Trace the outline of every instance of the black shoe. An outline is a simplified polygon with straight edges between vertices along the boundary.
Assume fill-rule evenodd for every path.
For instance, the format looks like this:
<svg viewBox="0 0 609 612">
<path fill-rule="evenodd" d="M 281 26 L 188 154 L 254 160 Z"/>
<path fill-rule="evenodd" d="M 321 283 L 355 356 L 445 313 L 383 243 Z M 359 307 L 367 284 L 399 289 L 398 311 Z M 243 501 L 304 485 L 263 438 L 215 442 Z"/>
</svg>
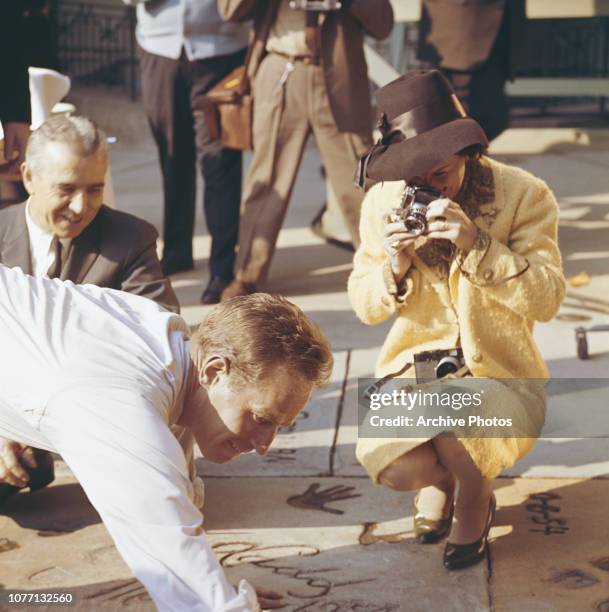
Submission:
<svg viewBox="0 0 609 612">
<path fill-rule="evenodd" d="M 206 305 L 219 303 L 222 292 L 232 281 L 226 281 L 220 277 L 212 277 L 203 292 L 200 300 L 201 304 L 206 304 Z"/>
<path fill-rule="evenodd" d="M 165 276 L 169 276 L 178 273 L 192 270 L 194 267 L 192 259 L 179 261 L 168 259 L 169 260 L 163 259 L 161 262 L 161 267 L 162 271 Z"/>
<path fill-rule="evenodd" d="M 496 506 L 496 502 L 494 494 L 490 498 L 486 525 L 480 538 L 472 543 L 464 544 L 454 544 L 447 542 L 444 552 L 443 561 L 445 567 L 450 570 L 456 570 L 471 566 L 481 561 L 485 556 L 488 545 L 488 535 L 494 517 Z"/>
<path fill-rule="evenodd" d="M 450 530 L 452 523 L 454 508 L 454 503 L 452 499 L 450 503 L 448 514 L 445 518 L 437 519 L 430 519 L 419 513 L 417 506 L 418 494 L 414 501 L 415 512 L 414 521 L 414 533 L 416 538 L 420 543 L 427 544 L 432 544 L 437 542 L 447 536 Z"/>
</svg>

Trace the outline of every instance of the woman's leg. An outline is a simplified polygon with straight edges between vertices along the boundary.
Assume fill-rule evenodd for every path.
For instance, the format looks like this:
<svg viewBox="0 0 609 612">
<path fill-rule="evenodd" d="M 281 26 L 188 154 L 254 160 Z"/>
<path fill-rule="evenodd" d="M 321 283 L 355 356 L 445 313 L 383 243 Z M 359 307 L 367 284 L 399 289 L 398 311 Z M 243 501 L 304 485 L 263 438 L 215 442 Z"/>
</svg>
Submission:
<svg viewBox="0 0 609 612">
<path fill-rule="evenodd" d="M 465 544 L 473 542 L 481 536 L 487 520 L 490 498 L 492 494 L 492 480 L 484 478 L 464 446 L 457 438 L 450 436 L 437 436 L 431 441 L 439 463 L 457 479 L 459 486 L 450 538 L 450 542 L 456 544 Z"/>
<path fill-rule="evenodd" d="M 382 471 L 379 477 L 381 483 L 395 490 L 404 491 L 419 489 L 443 481 L 449 474 L 445 467 L 438 461 L 438 457 L 433 446 L 432 441 L 428 441 L 398 458 Z"/>
<path fill-rule="evenodd" d="M 382 484 L 396 490 L 403 491 L 420 489 L 416 506 L 417 511 L 427 519 L 436 520 L 446 517 L 448 510 L 447 505 L 452 503 L 455 481 L 453 475 L 440 463 L 431 440 L 401 456 L 387 467 L 380 475 L 379 479 Z"/>
</svg>

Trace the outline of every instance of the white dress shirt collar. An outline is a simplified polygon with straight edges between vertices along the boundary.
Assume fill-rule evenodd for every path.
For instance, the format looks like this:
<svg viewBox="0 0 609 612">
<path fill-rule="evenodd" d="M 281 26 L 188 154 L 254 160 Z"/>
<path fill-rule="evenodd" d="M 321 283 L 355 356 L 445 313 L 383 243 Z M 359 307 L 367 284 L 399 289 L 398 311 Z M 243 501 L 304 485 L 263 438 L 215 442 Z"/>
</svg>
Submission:
<svg viewBox="0 0 609 612">
<path fill-rule="evenodd" d="M 30 199 L 28 199 L 25 209 L 25 216 L 26 224 L 29 236 L 30 251 L 32 270 L 32 275 L 36 277 L 41 277 L 46 276 L 48 271 L 54 262 L 55 254 L 51 248 L 51 243 L 53 239 L 53 235 L 46 232 L 37 225 L 32 218 L 30 212 Z"/>
</svg>

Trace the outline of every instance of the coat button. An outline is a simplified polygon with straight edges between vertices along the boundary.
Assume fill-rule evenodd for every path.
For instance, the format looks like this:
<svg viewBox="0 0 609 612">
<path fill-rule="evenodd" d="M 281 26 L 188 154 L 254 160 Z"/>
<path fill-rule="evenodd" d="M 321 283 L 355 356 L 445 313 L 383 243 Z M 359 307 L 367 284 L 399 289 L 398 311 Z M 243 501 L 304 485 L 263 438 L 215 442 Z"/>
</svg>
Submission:
<svg viewBox="0 0 609 612">
<path fill-rule="evenodd" d="M 493 275 L 493 270 L 489 269 L 486 269 L 483 274 L 483 278 L 488 281 L 488 280 L 492 279 Z"/>
<path fill-rule="evenodd" d="M 472 360 L 477 363 L 479 363 L 481 362 L 483 358 L 481 354 L 480 353 L 476 353 L 472 356 Z"/>
<path fill-rule="evenodd" d="M 389 307 L 391 303 L 389 299 L 385 296 L 384 295 L 381 299 L 382 304 L 387 307 Z"/>
</svg>

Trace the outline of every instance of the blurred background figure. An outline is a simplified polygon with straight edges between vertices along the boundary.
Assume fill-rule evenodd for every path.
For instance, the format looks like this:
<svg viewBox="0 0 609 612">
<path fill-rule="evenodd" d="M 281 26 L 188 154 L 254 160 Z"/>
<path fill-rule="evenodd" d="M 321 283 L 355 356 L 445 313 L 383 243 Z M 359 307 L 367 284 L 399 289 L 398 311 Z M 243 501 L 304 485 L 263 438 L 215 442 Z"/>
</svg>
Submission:
<svg viewBox="0 0 609 612">
<path fill-rule="evenodd" d="M 255 35 L 249 71 L 253 80 L 254 112 L 254 152 L 244 188 L 235 281 L 222 293 L 222 300 L 252 292 L 267 275 L 309 133 L 313 133 L 328 177 L 354 244 L 359 244 L 359 217 L 362 195 L 353 187 L 352 180 L 357 161 L 371 142 L 371 107 L 367 68 L 363 50 L 364 33 L 379 39 L 387 37 L 393 26 L 393 13 L 389 0 L 354 0 L 342 3 L 328 2 L 325 10 L 307 10 L 307 2 L 247 0 L 219 0 L 220 13 L 230 21 L 254 20 Z"/>
<path fill-rule="evenodd" d="M 219 302 L 220 293 L 232 279 L 238 227 L 241 190 L 242 156 L 240 151 L 221 148 L 219 142 L 209 140 L 203 116 L 192 112 L 196 102 L 225 76 L 244 61 L 248 37 L 248 25 L 225 23 L 219 16 L 215 0 L 123 0 L 128 5 L 137 5 L 137 23 L 136 36 L 139 45 L 143 104 L 158 150 L 164 186 L 164 219 L 162 268 L 166 275 L 193 269 L 192 243 L 195 213 L 196 173 L 195 164 L 199 165 L 204 181 L 203 208 L 212 243 L 209 261 L 210 278 L 201 298 L 203 304 Z"/>
<path fill-rule="evenodd" d="M 29 126 L 31 117 L 27 49 L 25 34 L 24 6 L 18 1 L 12 1 L 0 2 L 0 119 L 4 134 L 3 162 L 14 160 L 13 168 L 17 170 L 25 155 L 25 148 L 29 134 Z"/>
<path fill-rule="evenodd" d="M 493 139 L 506 129 L 509 119 L 509 109 L 505 89 L 506 80 L 514 78 L 519 50 L 522 45 L 526 17 L 524 0 L 476 0 L 465 2 L 458 0 L 423 0 L 419 34 L 418 58 L 441 70 L 450 82 L 456 94 L 464 105 L 468 114 L 482 126 L 489 140 Z"/>
</svg>

